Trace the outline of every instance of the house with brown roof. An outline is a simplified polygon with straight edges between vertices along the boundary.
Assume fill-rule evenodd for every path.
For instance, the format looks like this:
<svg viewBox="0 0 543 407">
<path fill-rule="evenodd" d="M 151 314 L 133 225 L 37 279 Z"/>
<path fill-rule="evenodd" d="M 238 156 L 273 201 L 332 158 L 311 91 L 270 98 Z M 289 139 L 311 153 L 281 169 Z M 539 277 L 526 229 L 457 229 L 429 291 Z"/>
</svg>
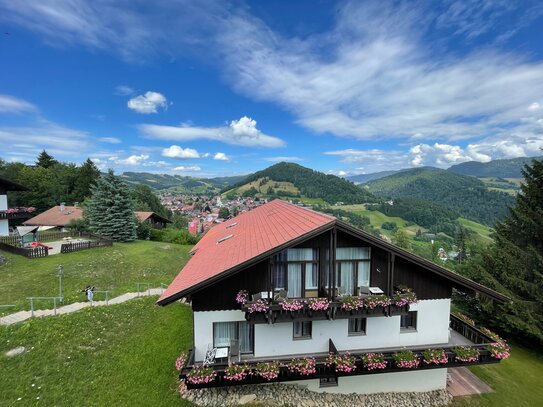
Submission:
<svg viewBox="0 0 543 407">
<path fill-rule="evenodd" d="M 289 381 L 306 385 L 309 390 L 317 392 L 356 393 L 431 391 L 446 388 L 447 368 L 470 364 L 497 363 L 500 359 L 488 349 L 494 340 L 482 331 L 451 314 L 452 289 L 485 296 L 494 301 L 505 302 L 510 299 L 495 291 L 373 236 L 334 217 L 279 200 L 275 200 L 213 227 L 194 247 L 189 260 L 157 302 L 163 306 L 183 298 L 190 301 L 194 314 L 193 322 L 194 344 L 183 364 L 180 375 L 189 389 L 196 388 Z M 423 355 L 429 348 L 437 356 L 432 360 Z"/>
<path fill-rule="evenodd" d="M 53 207 L 42 213 L 22 223 L 26 226 L 51 226 L 60 229 L 65 229 L 72 220 L 76 220 L 83 219 L 83 209 L 79 206 L 73 206 L 62 204 Z"/>
<path fill-rule="evenodd" d="M 146 223 L 150 225 L 151 227 L 159 229 L 166 227 L 172 221 L 155 213 L 150 211 L 136 211 L 135 214 L 139 222 Z"/>
</svg>

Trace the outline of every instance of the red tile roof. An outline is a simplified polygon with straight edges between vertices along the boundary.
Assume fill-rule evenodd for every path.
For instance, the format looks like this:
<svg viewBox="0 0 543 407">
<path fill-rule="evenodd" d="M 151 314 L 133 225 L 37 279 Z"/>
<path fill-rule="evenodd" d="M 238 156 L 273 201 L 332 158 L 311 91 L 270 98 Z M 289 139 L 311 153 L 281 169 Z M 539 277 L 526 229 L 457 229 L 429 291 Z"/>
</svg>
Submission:
<svg viewBox="0 0 543 407">
<path fill-rule="evenodd" d="M 336 219 L 332 216 L 320 213 L 279 200 L 275 200 L 215 226 L 195 245 L 192 251 L 194 254 L 185 266 L 159 299 L 159 302 L 168 303 L 176 298 L 170 298 L 194 286 L 219 275 L 258 256 L 326 225 L 334 223 Z"/>
<path fill-rule="evenodd" d="M 83 219 L 83 210 L 81 207 L 71 206 L 65 206 L 64 211 L 60 211 L 60 206 L 56 206 L 22 223 L 27 226 L 50 226 L 63 227 L 67 226 L 70 221 L 74 219 Z"/>
</svg>

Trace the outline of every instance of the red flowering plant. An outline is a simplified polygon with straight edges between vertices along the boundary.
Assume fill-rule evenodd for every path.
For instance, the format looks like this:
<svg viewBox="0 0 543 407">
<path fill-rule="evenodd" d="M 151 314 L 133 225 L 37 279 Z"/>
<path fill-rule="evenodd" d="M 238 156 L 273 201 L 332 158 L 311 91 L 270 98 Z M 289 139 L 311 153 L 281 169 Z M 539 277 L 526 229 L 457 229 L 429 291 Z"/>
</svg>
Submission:
<svg viewBox="0 0 543 407">
<path fill-rule="evenodd" d="M 176 359 L 175 364 L 175 366 L 178 371 L 180 371 L 185 367 L 188 356 L 189 355 L 185 352 L 184 352 L 180 354 L 180 356 Z"/>
<path fill-rule="evenodd" d="M 459 312 L 453 312 L 452 314 L 461 320 L 472 326 L 475 326 L 475 321 L 464 314 L 463 314 Z"/>
<path fill-rule="evenodd" d="M 291 372 L 297 373 L 301 375 L 310 375 L 316 373 L 315 360 L 314 358 L 299 358 L 297 359 L 292 359 L 287 365 L 288 370 Z"/>
<path fill-rule="evenodd" d="M 191 371 L 187 374 L 186 379 L 188 383 L 195 384 L 201 384 L 208 383 L 212 382 L 215 378 L 217 373 L 212 367 L 198 366 L 195 365 Z"/>
<path fill-rule="evenodd" d="M 499 360 L 506 359 L 510 357 L 510 349 L 506 342 L 502 340 L 503 341 L 494 342 L 487 346 L 487 348 L 489 351 L 492 357 Z"/>
<path fill-rule="evenodd" d="M 346 372 L 348 373 L 356 370 L 356 356 L 351 356 L 348 352 L 343 355 L 335 354 L 330 352 L 327 358 L 324 365 L 334 367 L 337 372 Z"/>
<path fill-rule="evenodd" d="M 330 301 L 326 298 L 311 298 L 307 300 L 308 307 L 310 310 L 317 311 L 325 311 L 329 309 L 330 305 Z"/>
<path fill-rule="evenodd" d="M 247 311 L 250 313 L 261 312 L 266 312 L 269 310 L 269 306 L 265 300 L 259 299 L 250 305 Z"/>
<path fill-rule="evenodd" d="M 436 364 L 434 365 L 444 364 L 448 363 L 448 359 L 446 355 L 444 350 L 440 349 L 429 349 L 422 352 L 422 354 L 423 360 L 425 364 Z"/>
<path fill-rule="evenodd" d="M 341 297 L 341 304 L 342 302 L 341 308 L 347 311 L 350 311 L 357 310 L 363 307 L 363 302 L 359 297 L 349 296 L 343 296 L 345 297 Z"/>
<path fill-rule="evenodd" d="M 377 295 L 369 295 L 364 301 L 365 306 L 370 309 L 374 309 L 379 306 L 384 307 L 388 306 L 392 303 L 390 298 L 384 294 L 381 294 Z"/>
<path fill-rule="evenodd" d="M 478 361 L 479 355 L 479 351 L 475 348 L 473 348 L 465 346 L 458 346 L 452 349 L 455 354 L 455 358 L 457 361 L 466 362 L 474 362 Z"/>
<path fill-rule="evenodd" d="M 236 302 L 242 305 L 246 304 L 248 302 L 249 294 L 247 290 L 241 290 L 237 293 L 236 298 Z"/>
<path fill-rule="evenodd" d="M 385 369 L 387 364 L 385 357 L 383 353 L 368 353 L 361 356 L 362 361 L 365 367 L 369 370 L 378 370 Z"/>
<path fill-rule="evenodd" d="M 415 368 L 419 366 L 420 360 L 418 356 L 410 350 L 404 349 L 394 353 L 393 358 L 397 367 L 402 368 Z"/>
<path fill-rule="evenodd" d="M 231 381 L 240 381 L 246 378 L 250 371 L 249 365 L 245 364 L 235 364 L 229 363 L 227 369 L 226 367 L 225 372 L 224 379 Z"/>
<path fill-rule="evenodd" d="M 418 299 L 412 289 L 406 287 L 402 287 L 397 291 L 395 292 L 392 299 L 392 303 L 397 306 L 400 307 L 417 303 Z"/>
<path fill-rule="evenodd" d="M 282 309 L 286 311 L 296 311 L 300 310 L 304 308 L 304 304 L 301 300 L 291 299 L 286 299 L 280 303 Z"/>
<path fill-rule="evenodd" d="M 272 362 L 259 362 L 256 366 L 255 373 L 260 376 L 267 380 L 271 380 L 277 378 L 280 372 L 280 364 L 276 360 Z"/>
</svg>

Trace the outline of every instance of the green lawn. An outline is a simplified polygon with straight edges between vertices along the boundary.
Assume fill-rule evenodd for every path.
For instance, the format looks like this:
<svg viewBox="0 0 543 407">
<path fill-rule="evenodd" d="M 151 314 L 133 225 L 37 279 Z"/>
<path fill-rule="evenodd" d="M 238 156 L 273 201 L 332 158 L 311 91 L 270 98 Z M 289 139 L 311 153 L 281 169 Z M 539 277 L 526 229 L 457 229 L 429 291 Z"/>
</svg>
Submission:
<svg viewBox="0 0 543 407">
<path fill-rule="evenodd" d="M 367 210 L 363 204 L 358 204 L 354 205 L 342 205 L 337 208 L 344 210 L 349 211 L 362 216 L 366 216 L 370 219 L 370 223 L 374 226 L 380 228 L 384 222 L 395 222 L 399 228 L 405 227 L 407 223 L 403 218 L 397 217 L 391 217 L 384 214 L 382 212 L 376 211 Z"/>
<path fill-rule="evenodd" d="M 473 372 L 493 388 L 496 392 L 477 396 L 457 398 L 452 405 L 456 407 L 492 407 L 496 406 L 505 407 L 531 407 L 543 405 L 543 388 L 541 378 L 543 374 L 543 356 L 534 352 L 518 346 L 512 346 L 512 358 L 501 362 L 497 365 L 484 365 L 471 368 Z"/>
<path fill-rule="evenodd" d="M 1 368 L 0 393 L 0 406 L 185 406 L 189 404 L 179 398 L 175 391 L 177 375 L 174 365 L 177 356 L 192 346 L 192 313 L 189 307 L 175 303 L 163 308 L 153 305 L 158 297 L 145 297 L 119 305 L 87 309 L 71 314 L 58 317 L 39 318 L 8 327 L 0 326 L 0 364 Z M 12 358 L 6 358 L 4 352 L 17 346 L 24 346 L 30 351 Z"/>
<path fill-rule="evenodd" d="M 88 284 L 95 286 L 97 290 L 111 290 L 113 296 L 135 291 L 137 282 L 150 283 L 151 287 L 160 287 L 160 283 L 169 284 L 188 259 L 188 252 L 191 247 L 167 243 L 146 241 L 138 241 L 130 243 L 116 243 L 111 247 L 93 249 L 67 254 L 60 254 L 37 259 L 28 259 L 24 257 L 1 252 L 8 260 L 8 264 L 0 267 L 0 304 L 15 304 L 16 308 L 4 309 L 0 308 L 0 312 L 5 313 L 23 309 L 28 310 L 29 304 L 25 297 L 36 296 L 58 296 L 58 285 L 57 268 L 59 264 L 63 264 L 63 292 L 66 303 L 84 301 L 85 297 L 81 290 Z M 36 305 L 40 308 L 51 308 L 48 302 L 42 301 Z M 98 293 L 96 299 L 103 299 Z"/>
</svg>

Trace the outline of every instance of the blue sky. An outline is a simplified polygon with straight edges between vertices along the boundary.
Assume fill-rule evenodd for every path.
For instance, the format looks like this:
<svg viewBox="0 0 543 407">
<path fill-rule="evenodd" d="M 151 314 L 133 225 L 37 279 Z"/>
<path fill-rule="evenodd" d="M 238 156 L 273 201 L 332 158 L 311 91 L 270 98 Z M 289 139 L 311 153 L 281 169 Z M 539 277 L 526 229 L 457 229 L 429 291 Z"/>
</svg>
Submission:
<svg viewBox="0 0 543 407">
<path fill-rule="evenodd" d="M 540 155 L 543 140 L 543 3 L 536 1 L 450 1 L 434 2 L 366 1 L 344 2 L 320 1 L 159 1 L 23 1 L 0 0 L 0 158 L 31 163 L 43 148 L 59 159 L 79 163 L 89 157 L 102 169 L 112 168 L 116 171 L 144 171 L 207 177 L 250 173 L 284 159 L 326 172 L 345 175 L 428 165 L 444 168 L 465 161 Z"/>
</svg>

